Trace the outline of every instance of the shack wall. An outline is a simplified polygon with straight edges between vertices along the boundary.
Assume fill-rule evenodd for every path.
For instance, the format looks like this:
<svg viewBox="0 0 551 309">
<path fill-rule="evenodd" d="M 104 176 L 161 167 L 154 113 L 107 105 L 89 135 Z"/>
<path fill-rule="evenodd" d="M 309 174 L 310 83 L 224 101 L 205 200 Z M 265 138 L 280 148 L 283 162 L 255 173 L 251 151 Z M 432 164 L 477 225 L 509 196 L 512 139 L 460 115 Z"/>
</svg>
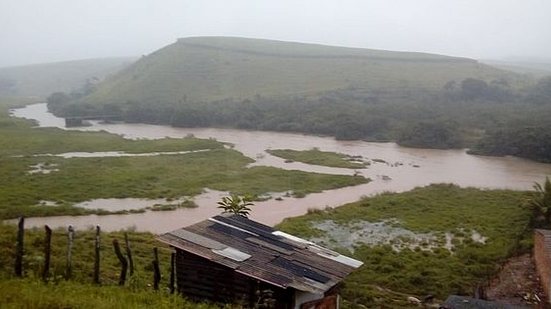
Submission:
<svg viewBox="0 0 551 309">
<path fill-rule="evenodd" d="M 178 292 L 189 298 L 202 301 L 206 300 L 219 303 L 230 304 L 237 304 L 251 308 L 259 301 L 263 294 L 263 291 L 269 290 L 273 292 L 273 297 L 276 301 L 275 307 L 278 309 L 292 309 L 293 295 L 294 290 L 288 290 L 273 286 L 236 272 L 232 269 L 218 264 L 201 257 L 182 250 L 176 250 L 176 274 L 177 288 Z"/>
</svg>

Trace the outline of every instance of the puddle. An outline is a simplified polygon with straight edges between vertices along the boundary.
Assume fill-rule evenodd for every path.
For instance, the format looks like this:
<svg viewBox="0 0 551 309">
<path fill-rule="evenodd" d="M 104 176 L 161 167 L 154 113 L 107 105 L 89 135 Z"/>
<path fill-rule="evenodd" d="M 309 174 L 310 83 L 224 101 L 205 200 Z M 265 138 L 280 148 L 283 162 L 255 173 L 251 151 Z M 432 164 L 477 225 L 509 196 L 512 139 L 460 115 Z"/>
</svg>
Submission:
<svg viewBox="0 0 551 309">
<path fill-rule="evenodd" d="M 177 155 L 193 153 L 206 152 L 212 149 L 203 149 L 201 150 L 185 151 L 163 152 L 136 153 L 129 153 L 121 151 L 94 152 L 71 152 L 56 154 L 39 154 L 33 156 L 35 157 L 51 157 L 74 158 L 84 158 L 107 157 L 144 157 L 166 155 Z"/>
<path fill-rule="evenodd" d="M 385 220 L 386 221 L 372 222 L 361 220 L 345 225 L 338 224 L 332 220 L 328 220 L 312 223 L 312 226 L 317 229 L 323 231 L 324 236 L 310 238 L 310 240 L 316 243 L 333 248 L 344 248 L 354 253 L 355 248 L 362 245 L 372 246 L 383 245 L 390 245 L 392 249 L 398 252 L 404 249 L 431 251 L 436 248 L 444 248 L 453 253 L 454 247 L 454 240 L 460 244 L 464 243 L 464 237 L 457 237 L 453 232 L 446 232 L 443 237 L 435 233 L 417 233 L 401 227 L 396 226 L 397 221 L 395 219 Z M 485 244 L 487 237 L 482 236 L 478 231 L 472 230 L 470 236 L 473 241 L 480 243 Z M 458 229 L 458 234 L 463 235 L 466 233 L 464 229 Z"/>
<path fill-rule="evenodd" d="M 186 198 L 174 199 L 175 200 L 167 199 L 151 199 L 129 198 L 109 198 L 107 199 L 96 199 L 75 204 L 74 206 L 87 209 L 98 209 L 110 211 L 114 212 L 118 211 L 131 210 L 138 210 L 150 208 L 154 207 L 156 205 L 172 205 L 181 203 L 186 201 Z"/>
<path fill-rule="evenodd" d="M 45 163 L 39 163 L 37 164 L 28 166 L 32 169 L 26 172 L 29 174 L 49 174 L 49 173 L 58 171 L 60 170 L 56 168 L 54 168 L 58 166 L 57 164 Z"/>
<path fill-rule="evenodd" d="M 55 207 L 59 205 L 58 203 L 54 201 L 42 200 L 36 205 L 38 206 L 51 207 Z"/>
<path fill-rule="evenodd" d="M 472 232 L 471 239 L 475 242 L 483 244 L 485 244 L 488 238 L 483 236 L 479 233 L 473 230 Z"/>
</svg>

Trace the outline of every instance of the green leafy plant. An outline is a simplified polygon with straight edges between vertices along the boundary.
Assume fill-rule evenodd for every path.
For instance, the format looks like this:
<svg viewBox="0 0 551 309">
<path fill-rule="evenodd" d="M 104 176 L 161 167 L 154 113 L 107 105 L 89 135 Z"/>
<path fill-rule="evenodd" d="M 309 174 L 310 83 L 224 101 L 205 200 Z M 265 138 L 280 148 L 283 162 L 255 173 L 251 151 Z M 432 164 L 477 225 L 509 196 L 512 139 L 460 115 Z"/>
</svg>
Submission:
<svg viewBox="0 0 551 309">
<path fill-rule="evenodd" d="M 247 195 L 243 196 L 240 196 L 236 194 L 231 194 L 230 196 L 224 197 L 217 203 L 219 208 L 223 210 L 223 213 L 231 213 L 245 217 L 248 217 L 249 213 L 252 210 L 248 207 L 254 205 L 252 202 L 252 197 Z"/>
<path fill-rule="evenodd" d="M 537 225 L 538 221 L 543 221 L 543 222 L 547 228 L 551 225 L 551 182 L 547 176 L 545 182 L 543 185 L 536 183 L 533 186 L 535 190 L 532 197 L 529 199 L 528 204 L 533 213 L 533 223 Z"/>
</svg>

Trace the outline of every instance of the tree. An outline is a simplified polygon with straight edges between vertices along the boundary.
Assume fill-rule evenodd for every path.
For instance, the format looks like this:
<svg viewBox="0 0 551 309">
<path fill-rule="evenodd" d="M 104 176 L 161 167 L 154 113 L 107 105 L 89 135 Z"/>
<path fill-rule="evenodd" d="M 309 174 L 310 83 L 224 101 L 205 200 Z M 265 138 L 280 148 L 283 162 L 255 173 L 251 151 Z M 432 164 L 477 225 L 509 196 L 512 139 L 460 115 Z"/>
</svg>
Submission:
<svg viewBox="0 0 551 309">
<path fill-rule="evenodd" d="M 528 100 L 534 103 L 539 104 L 547 104 L 551 103 L 551 76 L 540 79 L 536 86 L 532 90 L 529 96 L 528 95 Z"/>
<path fill-rule="evenodd" d="M 408 147 L 435 148 L 442 149 L 459 148 L 463 146 L 462 136 L 458 132 L 458 124 L 452 121 L 436 120 L 432 121 L 424 121 L 408 126 L 403 129 L 398 137 L 397 142 L 400 145 Z"/>
<path fill-rule="evenodd" d="M 481 98 L 486 96 L 488 91 L 488 85 L 485 81 L 477 79 L 471 78 L 467 78 L 461 82 L 461 90 L 464 98 L 468 100 L 472 100 L 477 98 Z"/>
<path fill-rule="evenodd" d="M 248 207 L 254 205 L 252 202 L 252 197 L 248 196 L 240 196 L 236 194 L 233 194 L 227 197 L 223 197 L 222 200 L 217 203 L 219 208 L 223 210 L 223 213 L 231 213 L 245 217 L 248 217 L 249 213 L 252 210 Z"/>
<path fill-rule="evenodd" d="M 551 224 L 551 183 L 548 177 L 546 177 L 546 180 L 543 186 L 539 183 L 535 183 L 534 186 L 535 191 L 532 197 L 528 203 L 533 212 L 533 218 L 536 222 L 542 220 L 546 227 L 549 227 Z"/>
</svg>

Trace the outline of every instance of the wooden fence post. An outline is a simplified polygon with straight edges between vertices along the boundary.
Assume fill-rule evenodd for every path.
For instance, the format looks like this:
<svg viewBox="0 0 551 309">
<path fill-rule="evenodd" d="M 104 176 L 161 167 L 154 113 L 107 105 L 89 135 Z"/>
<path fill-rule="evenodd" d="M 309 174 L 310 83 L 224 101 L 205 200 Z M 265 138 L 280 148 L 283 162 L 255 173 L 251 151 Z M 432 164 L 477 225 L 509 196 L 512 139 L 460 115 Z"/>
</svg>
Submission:
<svg viewBox="0 0 551 309">
<path fill-rule="evenodd" d="M 175 259 L 176 253 L 174 252 L 171 253 L 170 270 L 170 279 L 169 284 L 170 294 L 174 294 L 175 288 Z"/>
<path fill-rule="evenodd" d="M 93 279 L 95 284 L 100 284 L 100 226 L 96 225 L 95 246 L 95 251 L 94 270 Z"/>
<path fill-rule="evenodd" d="M 119 244 L 117 239 L 113 239 L 113 245 L 115 253 L 119 260 L 121 264 L 121 271 L 119 280 L 119 284 L 120 286 L 124 286 L 126 278 L 127 269 L 128 267 L 128 263 L 126 259 L 122 253 L 121 252 Z"/>
<path fill-rule="evenodd" d="M 51 228 L 47 225 L 45 225 L 45 230 L 44 251 L 44 267 L 42 275 L 43 282 L 47 282 L 48 278 L 50 265 L 51 249 L 51 240 L 52 232 Z"/>
<path fill-rule="evenodd" d="M 23 215 L 19 220 L 18 224 L 17 241 L 16 246 L 15 267 L 14 265 L 15 271 L 15 275 L 19 277 L 23 277 L 23 270 L 22 263 L 23 265 L 24 245 L 24 221 L 25 219 Z"/>
<path fill-rule="evenodd" d="M 161 279 L 161 278 L 158 255 L 158 251 L 157 247 L 154 247 L 153 249 L 154 255 L 154 259 L 152 262 L 154 275 L 153 273 L 153 284 L 154 290 L 158 290 L 159 288 L 159 283 Z"/>
<path fill-rule="evenodd" d="M 129 275 L 132 276 L 134 272 L 134 266 L 131 249 L 129 243 L 128 237 L 128 233 L 126 233 L 124 234 L 125 240 L 125 245 L 126 253 L 128 258 L 129 268 Z"/>
<path fill-rule="evenodd" d="M 69 225 L 67 231 L 67 236 L 68 240 L 67 245 L 66 266 L 65 279 L 68 280 L 72 277 L 72 251 L 74 236 L 74 229 L 72 225 Z"/>
</svg>

